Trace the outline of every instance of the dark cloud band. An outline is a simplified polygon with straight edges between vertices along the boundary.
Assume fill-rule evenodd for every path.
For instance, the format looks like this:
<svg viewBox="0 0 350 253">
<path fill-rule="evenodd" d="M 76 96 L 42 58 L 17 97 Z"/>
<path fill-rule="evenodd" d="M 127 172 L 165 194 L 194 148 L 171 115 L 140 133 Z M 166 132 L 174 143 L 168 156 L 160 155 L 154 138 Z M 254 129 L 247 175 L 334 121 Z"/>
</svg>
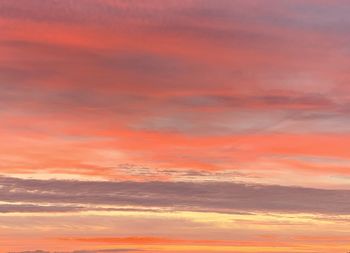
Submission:
<svg viewBox="0 0 350 253">
<path fill-rule="evenodd" d="M 59 204 L 109 205 L 114 206 L 132 206 L 148 208 L 164 208 L 174 210 L 186 210 L 222 212 L 235 212 L 239 211 L 256 212 L 287 212 L 341 214 L 350 214 L 350 190 L 329 190 L 295 187 L 255 185 L 249 185 L 237 183 L 211 182 L 111 182 L 54 180 L 35 180 L 0 177 L 0 199 L 11 203 L 22 202 L 27 202 L 40 204 L 44 203 Z"/>
</svg>

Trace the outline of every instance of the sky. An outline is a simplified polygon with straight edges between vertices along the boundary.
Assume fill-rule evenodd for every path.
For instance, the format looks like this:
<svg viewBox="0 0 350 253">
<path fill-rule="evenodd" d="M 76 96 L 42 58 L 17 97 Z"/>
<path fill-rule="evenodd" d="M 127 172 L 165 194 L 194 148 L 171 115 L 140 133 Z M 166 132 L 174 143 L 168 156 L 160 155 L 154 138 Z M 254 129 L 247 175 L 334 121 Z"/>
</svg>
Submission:
<svg viewBox="0 0 350 253">
<path fill-rule="evenodd" d="M 344 253 L 350 250 L 350 32 L 350 3 L 344 0 L 146 0 L 0 0 L 0 253 L 219 253 Z"/>
</svg>

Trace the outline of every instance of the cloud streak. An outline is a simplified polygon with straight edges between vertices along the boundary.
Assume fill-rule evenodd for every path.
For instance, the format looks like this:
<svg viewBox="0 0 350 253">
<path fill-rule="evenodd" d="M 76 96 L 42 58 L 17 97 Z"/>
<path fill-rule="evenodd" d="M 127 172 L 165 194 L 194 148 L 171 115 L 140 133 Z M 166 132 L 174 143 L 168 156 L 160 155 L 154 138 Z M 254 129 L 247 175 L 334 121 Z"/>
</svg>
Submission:
<svg viewBox="0 0 350 253">
<path fill-rule="evenodd" d="M 349 238 L 346 223 L 350 214 L 349 193 L 350 158 L 349 33 L 349 4 L 344 0 L 329 1 L 323 0 L 250 0 L 146 0 L 59 0 L 0 0 L 0 252 L 40 248 L 50 251 L 70 252 L 75 249 L 94 249 L 82 241 L 50 241 L 46 236 L 54 238 L 113 238 L 117 241 L 126 236 L 148 238 L 185 238 L 201 240 L 223 237 L 251 243 L 245 248 L 217 245 L 203 248 L 195 243 L 189 248 L 181 248 L 186 241 L 173 245 L 143 245 L 153 253 L 194 251 L 199 252 L 325 252 L 346 251 L 345 242 L 327 240 L 323 246 L 316 245 L 317 238 Z M 294 236 L 305 239 L 288 246 L 269 244 L 264 248 L 265 239 L 270 242 L 280 240 L 279 233 L 287 243 Z M 102 249 L 113 248 L 107 241 L 96 242 Z M 304 236 L 315 233 L 314 239 Z M 127 250 L 133 246 L 122 244 Z"/>
<path fill-rule="evenodd" d="M 200 183 L 182 182 L 98 182 L 54 180 L 29 180 L 1 177 L 0 182 L 0 196 L 3 201 L 16 202 L 51 203 L 102 205 L 151 207 L 156 208 L 169 208 L 173 210 L 203 210 L 215 212 L 233 212 L 240 211 L 265 212 L 310 213 L 343 214 L 350 214 L 350 203 L 348 199 L 350 195 L 350 190 L 327 190 L 307 188 L 259 185 L 250 185 L 235 183 L 204 182 Z"/>
</svg>

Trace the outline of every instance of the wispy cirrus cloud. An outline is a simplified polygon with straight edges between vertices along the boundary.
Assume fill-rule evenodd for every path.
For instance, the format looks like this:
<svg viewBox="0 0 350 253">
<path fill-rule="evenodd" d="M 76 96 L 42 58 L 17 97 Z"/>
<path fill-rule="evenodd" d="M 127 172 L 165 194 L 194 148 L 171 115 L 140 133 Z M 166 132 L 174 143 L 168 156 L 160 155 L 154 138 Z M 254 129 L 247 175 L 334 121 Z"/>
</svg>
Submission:
<svg viewBox="0 0 350 253">
<path fill-rule="evenodd" d="M 122 247 L 115 252 L 137 248 L 138 236 L 150 239 L 143 242 L 153 253 L 195 251 L 200 252 L 325 252 L 346 251 L 348 241 L 350 156 L 349 85 L 349 4 L 345 1 L 259 0 L 150 0 L 146 1 L 128 0 L 46 0 L 0 0 L 0 176 L 0 252 L 42 248 L 49 252 L 70 252 L 76 249 L 89 249 L 80 253 L 93 252 L 97 244 L 102 249 Z M 207 238 L 215 238 L 219 244 L 202 247 Z M 227 248 L 223 240 L 236 240 L 236 246 Z M 74 238 L 70 240 L 53 241 L 48 238 Z M 162 245 L 153 248 L 152 240 Z"/>
<path fill-rule="evenodd" d="M 80 5 L 73 1 L 17 1 L 1 0 L 0 71 L 1 138 L 7 146 L 0 146 L 3 162 L 0 166 L 2 171 L 29 174 L 34 172 L 47 173 L 59 172 L 92 177 L 116 178 L 120 175 L 109 168 L 121 163 L 136 163 L 140 166 L 175 168 L 190 170 L 244 170 L 248 168 L 267 172 L 266 183 L 271 176 L 270 169 L 276 171 L 281 168 L 288 172 L 293 170 L 293 183 L 298 185 L 299 171 L 310 171 L 310 166 L 296 163 L 284 163 L 271 158 L 277 155 L 292 155 L 303 152 L 315 156 L 329 155 L 335 158 L 343 158 L 349 155 L 347 145 L 340 142 L 348 138 L 349 133 L 348 72 L 345 66 L 349 64 L 347 36 L 341 28 L 349 22 L 342 0 L 334 2 L 268 1 L 271 8 L 260 2 L 230 1 L 222 0 L 215 4 L 208 0 L 173 1 L 149 1 L 142 3 L 137 1 L 85 0 Z M 324 169 L 316 171 L 330 177 L 336 172 L 344 176 L 346 170 Z M 115 157 L 102 157 L 100 153 L 110 153 L 117 150 Z M 331 136 L 330 140 L 323 141 L 326 135 Z M 327 10 L 329 15 L 322 17 Z"/>
</svg>

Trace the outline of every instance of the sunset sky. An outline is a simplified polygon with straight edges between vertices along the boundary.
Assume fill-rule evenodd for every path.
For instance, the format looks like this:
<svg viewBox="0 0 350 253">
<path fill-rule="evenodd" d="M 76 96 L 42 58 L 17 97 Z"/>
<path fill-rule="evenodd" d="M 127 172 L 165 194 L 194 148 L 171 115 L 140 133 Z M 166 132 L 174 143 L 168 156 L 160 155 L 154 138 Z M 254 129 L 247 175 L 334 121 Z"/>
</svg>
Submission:
<svg viewBox="0 0 350 253">
<path fill-rule="evenodd" d="M 0 0 L 0 252 L 43 253 L 53 252 L 84 253 L 337 253 L 350 252 L 350 2 L 345 0 L 42 0 Z"/>
</svg>

